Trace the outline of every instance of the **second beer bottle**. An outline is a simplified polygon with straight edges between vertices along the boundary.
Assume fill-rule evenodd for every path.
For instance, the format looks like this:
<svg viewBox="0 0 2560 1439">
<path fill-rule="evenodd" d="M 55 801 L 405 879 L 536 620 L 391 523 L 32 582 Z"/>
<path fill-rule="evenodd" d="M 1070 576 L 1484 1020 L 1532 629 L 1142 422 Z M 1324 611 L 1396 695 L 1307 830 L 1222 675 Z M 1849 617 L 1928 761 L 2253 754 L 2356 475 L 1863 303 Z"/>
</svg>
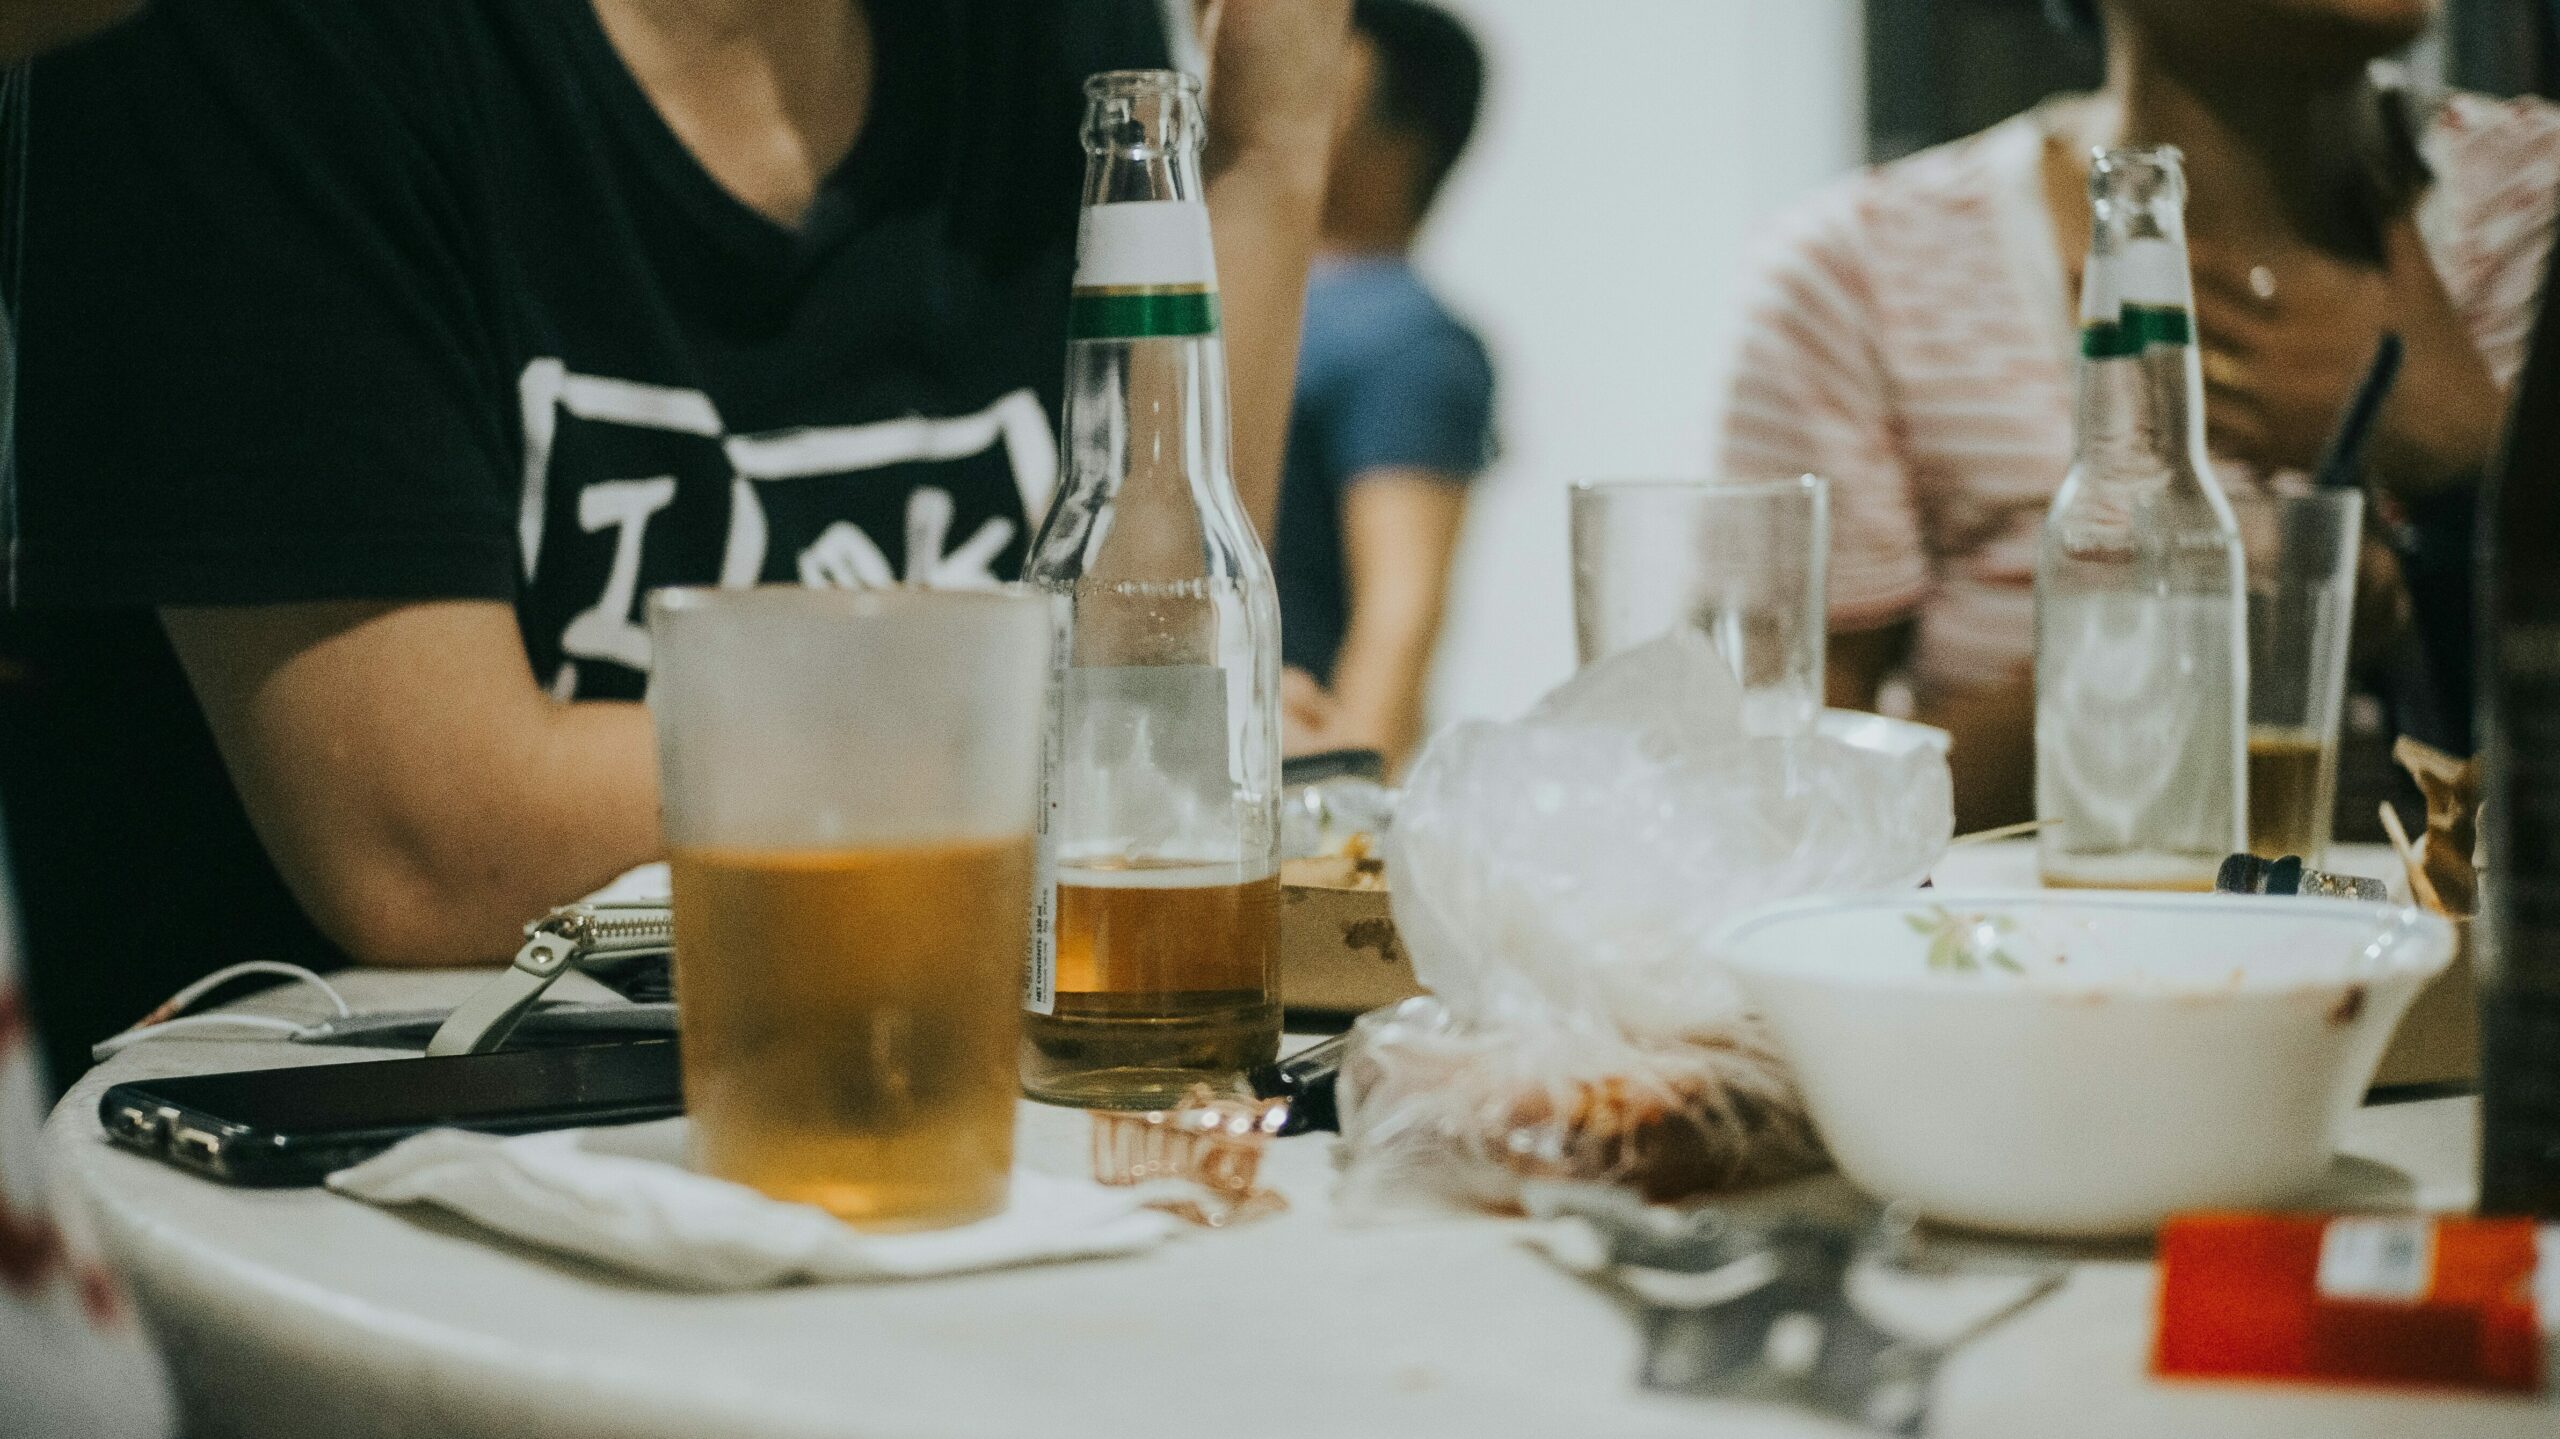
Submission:
<svg viewBox="0 0 2560 1439">
<path fill-rule="evenodd" d="M 2203 391 L 2193 325 L 2193 290 L 2184 238 L 2182 159 L 2174 148 L 2105 150 L 2092 158 L 2092 238 L 2084 278 L 2075 457 L 2042 528 L 2036 568 L 2036 813 L 2048 822 L 2039 839 L 2043 882 L 2059 887 L 2210 890 L 2222 858 L 2245 847 L 2247 693 L 2243 555 L 2233 515 L 2206 455 Z"/>
<path fill-rule="evenodd" d="M 1085 204 L 1070 316 L 1060 487 L 1026 562 L 1026 581 L 1064 597 L 1067 626 L 1052 690 L 1040 885 L 1025 989 L 1024 1088 L 1033 1098 L 1088 1107 L 1162 1108 L 1202 1081 L 1223 1089 L 1276 1055 L 1281 1021 L 1276 982 L 1279 619 L 1271 568 L 1239 506 L 1231 475 L 1226 379 L 1200 159 L 1203 131 L 1198 82 L 1173 71 L 1101 73 L 1087 83 Z"/>
</svg>

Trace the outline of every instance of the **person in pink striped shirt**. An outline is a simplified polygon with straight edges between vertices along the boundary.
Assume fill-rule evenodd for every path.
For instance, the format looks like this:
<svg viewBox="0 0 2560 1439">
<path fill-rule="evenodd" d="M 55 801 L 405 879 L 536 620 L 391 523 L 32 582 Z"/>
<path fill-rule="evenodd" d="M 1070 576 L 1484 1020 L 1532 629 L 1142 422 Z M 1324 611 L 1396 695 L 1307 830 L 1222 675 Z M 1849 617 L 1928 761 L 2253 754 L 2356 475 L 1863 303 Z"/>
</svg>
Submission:
<svg viewBox="0 0 2560 1439">
<path fill-rule="evenodd" d="M 2560 107 L 2460 94 L 2425 100 L 2377 77 L 2375 63 L 2425 32 L 2436 0 L 2054 0 L 2053 8 L 2105 34 L 2108 78 L 2098 94 L 2058 97 L 1982 133 L 1849 178 L 1785 218 L 1757 275 L 1725 420 L 1722 471 L 1736 478 L 1816 473 L 1832 486 L 1830 702 L 1871 709 L 1890 680 L 1907 680 L 1917 717 L 1952 731 L 1960 827 L 2029 818 L 2033 799 L 2032 580 L 2038 527 L 2072 454 L 2073 300 L 2088 236 L 2085 165 L 2092 147 L 2172 143 L 2185 151 L 2210 440 L 2224 483 L 2235 490 L 2300 482 L 2384 329 L 2403 335 L 2407 362 L 2372 449 L 2373 479 L 2412 512 L 2464 493 L 2490 458 L 2533 316 L 2560 178 Z M 2387 618 L 2398 587 L 2386 552 L 2369 547 L 2365 611 Z"/>
</svg>

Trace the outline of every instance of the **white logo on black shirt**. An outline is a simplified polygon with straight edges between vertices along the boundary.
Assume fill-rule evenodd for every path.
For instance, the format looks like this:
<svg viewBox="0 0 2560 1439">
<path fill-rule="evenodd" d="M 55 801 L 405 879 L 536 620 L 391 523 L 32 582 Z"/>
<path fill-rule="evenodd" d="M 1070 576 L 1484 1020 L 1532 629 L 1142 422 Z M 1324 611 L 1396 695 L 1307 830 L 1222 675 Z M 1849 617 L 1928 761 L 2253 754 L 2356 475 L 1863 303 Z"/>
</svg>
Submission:
<svg viewBox="0 0 2560 1439">
<path fill-rule="evenodd" d="M 563 415 L 592 424 L 713 441 L 728 467 L 728 518 L 716 573 L 682 578 L 731 586 L 754 584 L 766 573 L 775 541 L 769 511 L 780 487 L 902 465 L 963 460 L 1001 448 L 1029 524 L 1036 526 L 1053 489 L 1057 463 L 1054 436 L 1045 409 L 1032 390 L 1014 390 L 975 413 L 943 418 L 912 415 L 874 422 L 732 434 L 705 392 L 572 373 L 558 359 L 528 363 L 518 382 L 526 454 L 517 534 L 526 587 L 540 580 L 546 529 L 553 521 L 554 460 Z M 562 662 L 550 685 L 556 696 L 576 694 L 578 660 L 605 661 L 645 673 L 650 663 L 648 635 L 638 613 L 644 581 L 669 582 L 647 570 L 650 525 L 679 495 L 677 475 L 641 473 L 582 481 L 574 505 L 578 525 L 589 534 L 613 533 L 612 557 L 594 601 L 569 618 L 558 634 Z M 793 571 L 811 586 L 865 587 L 904 582 L 959 589 L 996 583 L 992 564 L 1019 532 L 1008 516 L 982 516 L 966 535 L 952 535 L 957 506 L 949 489 L 922 483 L 909 488 L 902 511 L 902 566 L 893 566 L 880 539 L 852 518 L 836 519 L 801 539 Z"/>
</svg>

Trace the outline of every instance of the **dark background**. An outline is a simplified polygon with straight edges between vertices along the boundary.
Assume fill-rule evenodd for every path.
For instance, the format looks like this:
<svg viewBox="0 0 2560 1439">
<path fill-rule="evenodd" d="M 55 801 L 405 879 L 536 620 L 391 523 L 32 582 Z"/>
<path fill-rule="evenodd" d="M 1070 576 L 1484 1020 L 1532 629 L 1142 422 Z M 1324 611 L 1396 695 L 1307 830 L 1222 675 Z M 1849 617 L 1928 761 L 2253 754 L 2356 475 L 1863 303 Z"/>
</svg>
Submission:
<svg viewBox="0 0 2560 1439">
<path fill-rule="evenodd" d="M 1868 158 L 1879 163 L 1987 127 L 2056 91 L 2091 88 L 2100 76 L 2096 46 L 2058 31 L 2045 20 L 2040 0 L 1867 0 Z M 2452 86 L 2502 95 L 2556 92 L 2551 7 L 2543 0 L 2447 0 L 2441 36 L 2412 55 L 2418 67 Z"/>
</svg>

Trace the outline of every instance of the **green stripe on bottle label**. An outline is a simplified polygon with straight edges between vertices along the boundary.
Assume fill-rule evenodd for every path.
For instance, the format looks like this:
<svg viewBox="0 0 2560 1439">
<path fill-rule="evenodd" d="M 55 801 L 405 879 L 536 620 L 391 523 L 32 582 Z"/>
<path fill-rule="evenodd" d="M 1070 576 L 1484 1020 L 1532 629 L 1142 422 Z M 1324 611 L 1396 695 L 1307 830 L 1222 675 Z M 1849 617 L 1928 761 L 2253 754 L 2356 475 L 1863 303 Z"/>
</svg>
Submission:
<svg viewBox="0 0 2560 1439">
<path fill-rule="evenodd" d="M 1134 339 L 1215 335 L 1219 330 L 1218 296 L 1214 290 L 1195 288 L 1127 291 L 1078 291 L 1070 302 L 1070 340 Z"/>
<path fill-rule="evenodd" d="M 2084 325 L 2082 332 L 2082 354 L 2089 359 L 2133 357 L 2153 345 L 2184 346 L 2193 343 L 2193 329 L 2189 313 L 2181 308 L 2127 304 L 2116 322 L 2100 321 Z"/>
</svg>

